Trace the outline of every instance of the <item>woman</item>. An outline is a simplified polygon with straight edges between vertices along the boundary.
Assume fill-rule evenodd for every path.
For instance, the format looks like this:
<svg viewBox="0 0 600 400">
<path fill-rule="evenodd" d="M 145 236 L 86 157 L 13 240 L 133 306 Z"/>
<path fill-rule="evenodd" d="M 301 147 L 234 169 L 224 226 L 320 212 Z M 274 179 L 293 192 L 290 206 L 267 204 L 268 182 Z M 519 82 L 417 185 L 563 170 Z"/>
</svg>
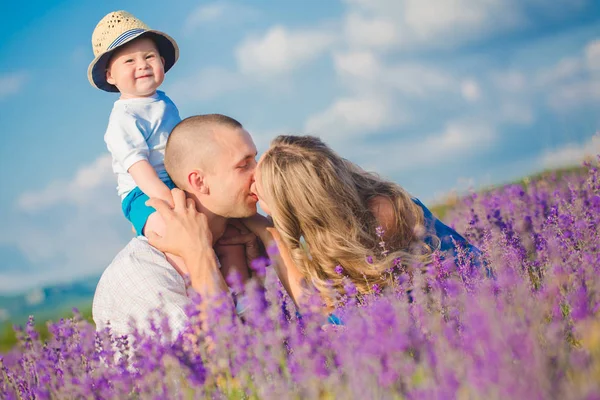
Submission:
<svg viewBox="0 0 600 400">
<path fill-rule="evenodd" d="M 468 243 L 462 236 L 435 218 L 419 200 L 411 198 L 407 192 L 398 185 L 366 172 L 356 165 L 342 158 L 315 136 L 280 136 L 273 140 L 270 147 L 258 162 L 253 189 L 263 210 L 272 217 L 275 229 L 269 229 L 254 218 L 246 222 L 247 226 L 265 242 L 270 239 L 265 235 L 265 229 L 272 234 L 278 246 L 285 268 L 277 273 L 297 305 L 301 301 L 303 279 L 315 286 L 328 305 L 332 306 L 343 291 L 343 277 L 349 278 L 360 293 L 366 294 L 390 285 L 394 275 L 388 272 L 394 268 L 428 263 L 435 248 L 455 256 L 456 244 L 479 257 L 479 251 Z"/>
</svg>

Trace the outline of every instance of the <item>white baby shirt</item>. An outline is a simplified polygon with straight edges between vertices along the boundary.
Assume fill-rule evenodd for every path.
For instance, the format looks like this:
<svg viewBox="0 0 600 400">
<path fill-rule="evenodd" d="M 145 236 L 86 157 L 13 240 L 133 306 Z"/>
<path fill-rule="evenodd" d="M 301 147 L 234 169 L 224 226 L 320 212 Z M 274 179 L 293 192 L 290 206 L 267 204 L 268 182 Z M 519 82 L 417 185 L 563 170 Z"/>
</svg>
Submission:
<svg viewBox="0 0 600 400">
<path fill-rule="evenodd" d="M 109 120 L 104 139 L 113 158 L 112 164 L 113 170 L 118 179 L 117 191 L 122 200 L 137 186 L 131 175 L 127 172 L 132 165 L 141 160 L 147 160 L 155 170 L 159 178 L 164 181 L 170 179 L 164 167 L 164 155 L 167 139 L 172 130 L 181 120 L 177 107 L 162 91 L 158 91 L 152 97 L 128 99 L 122 99 L 115 101 Z"/>
</svg>

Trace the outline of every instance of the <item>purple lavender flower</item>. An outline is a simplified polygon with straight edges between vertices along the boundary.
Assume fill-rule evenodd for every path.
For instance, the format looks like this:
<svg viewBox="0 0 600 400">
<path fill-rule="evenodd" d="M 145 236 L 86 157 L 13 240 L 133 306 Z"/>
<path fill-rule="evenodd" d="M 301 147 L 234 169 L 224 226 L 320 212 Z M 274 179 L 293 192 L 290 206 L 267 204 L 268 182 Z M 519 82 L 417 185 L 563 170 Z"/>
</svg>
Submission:
<svg viewBox="0 0 600 400">
<path fill-rule="evenodd" d="M 236 291 L 243 290 L 249 307 L 240 318 L 234 311 L 230 297 L 204 298 L 194 293 L 186 309 L 188 321 L 178 335 L 170 334 L 174 328 L 159 309 L 145 329 L 136 329 L 132 335 L 115 334 L 108 328 L 98 333 L 79 313 L 48 325 L 48 335 L 39 333 L 33 319 L 14 332 L 20 343 L 0 356 L 0 398 L 173 398 L 186 397 L 235 398 L 451 398 L 455 397 L 486 398 L 490 393 L 503 398 L 597 398 L 598 391 L 594 373 L 600 369 L 600 355 L 597 348 L 600 308 L 600 175 L 595 164 L 588 164 L 587 175 L 565 174 L 465 197 L 444 218 L 482 251 L 494 273 L 494 279 L 474 272 L 469 257 L 462 249 L 455 258 L 435 251 L 430 264 L 408 264 L 396 273 L 386 290 L 367 280 L 356 282 L 345 275 L 341 264 L 333 269 L 342 279 L 343 294 L 332 300 L 335 318 L 324 315 L 324 299 L 314 291 L 309 279 L 298 306 L 284 290 L 274 268 L 267 268 L 268 259 L 259 259 L 251 266 L 262 279 L 252 280 L 243 288 L 237 279 L 227 280 Z M 384 254 L 386 244 L 382 241 L 372 255 Z M 336 286 L 331 283 L 325 287 L 335 293 Z M 342 321 L 344 325 L 329 325 L 333 321 Z M 400 258 L 392 264 L 402 267 Z"/>
<path fill-rule="evenodd" d="M 381 289 L 379 285 L 378 284 L 374 284 L 373 283 L 372 288 L 373 293 L 377 294 L 381 294 Z"/>
</svg>

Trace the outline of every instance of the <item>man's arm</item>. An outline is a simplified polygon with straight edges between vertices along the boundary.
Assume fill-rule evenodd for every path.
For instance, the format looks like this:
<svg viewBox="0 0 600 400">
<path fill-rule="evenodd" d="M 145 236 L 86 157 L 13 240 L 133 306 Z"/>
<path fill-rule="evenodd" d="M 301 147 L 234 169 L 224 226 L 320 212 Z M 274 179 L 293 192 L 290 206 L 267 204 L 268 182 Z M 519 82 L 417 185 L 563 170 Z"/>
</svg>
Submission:
<svg viewBox="0 0 600 400">
<path fill-rule="evenodd" d="M 179 189 L 173 189 L 172 193 L 174 204 L 173 210 L 168 204 L 162 200 L 154 198 L 148 200 L 147 205 L 154 207 L 164 220 L 165 226 L 165 236 L 160 236 L 153 232 L 148 233 L 148 240 L 151 245 L 162 251 L 177 255 L 183 258 L 188 271 L 193 288 L 205 299 L 214 299 L 218 296 L 224 298 L 233 305 L 233 301 L 228 293 L 228 287 L 219 269 L 212 245 L 212 235 L 205 215 L 197 211 L 193 200 L 186 198 L 184 192 Z M 207 301 L 202 301 L 201 310 L 205 316 Z"/>
</svg>

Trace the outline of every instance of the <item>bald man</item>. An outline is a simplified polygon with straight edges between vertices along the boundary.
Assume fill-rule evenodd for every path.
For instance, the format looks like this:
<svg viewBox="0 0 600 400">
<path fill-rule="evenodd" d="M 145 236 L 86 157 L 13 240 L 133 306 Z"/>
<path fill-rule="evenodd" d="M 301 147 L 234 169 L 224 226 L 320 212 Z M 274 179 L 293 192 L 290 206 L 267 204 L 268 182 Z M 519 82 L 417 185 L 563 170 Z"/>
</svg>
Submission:
<svg viewBox="0 0 600 400">
<path fill-rule="evenodd" d="M 98 330 L 105 328 L 109 322 L 112 331 L 118 335 L 131 333 L 130 320 L 142 330 L 149 330 L 148 317 L 158 308 L 168 317 L 174 339 L 188 320 L 184 309 L 190 302 L 184 276 L 189 276 L 193 288 L 205 298 L 228 290 L 213 247 L 225 232 L 229 218 L 242 218 L 256 214 L 257 198 L 250 189 L 256 164 L 257 150 L 249 134 L 238 121 L 224 115 L 212 114 L 190 117 L 180 122 L 171 133 L 165 149 L 165 167 L 175 184 L 186 193 L 174 190 L 175 208 L 193 207 L 201 212 L 202 228 L 196 232 L 202 239 L 199 247 L 197 241 L 189 247 L 189 253 L 185 255 L 185 270 L 178 271 L 168 262 L 163 253 L 150 245 L 147 239 L 141 236 L 132 239 L 128 244 L 115 258 L 104 272 L 98 284 L 93 301 L 93 317 Z M 247 250 L 255 252 L 257 248 L 249 243 Z M 162 207 L 167 205 L 154 202 L 151 206 Z M 249 259 L 255 255 L 246 254 Z"/>
</svg>

